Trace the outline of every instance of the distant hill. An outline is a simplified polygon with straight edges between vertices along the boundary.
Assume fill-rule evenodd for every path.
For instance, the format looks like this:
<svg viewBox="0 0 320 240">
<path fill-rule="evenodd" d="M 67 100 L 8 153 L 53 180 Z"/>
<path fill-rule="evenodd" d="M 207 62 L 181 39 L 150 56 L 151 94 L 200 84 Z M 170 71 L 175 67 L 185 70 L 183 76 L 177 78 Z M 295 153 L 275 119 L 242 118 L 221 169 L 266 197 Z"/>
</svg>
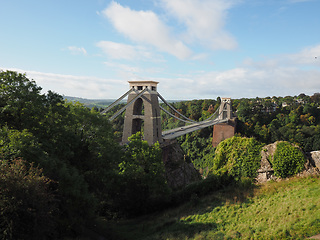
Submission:
<svg viewBox="0 0 320 240">
<path fill-rule="evenodd" d="M 115 101 L 117 100 L 115 99 L 88 99 L 76 97 L 66 96 L 64 96 L 64 100 L 65 99 L 68 101 L 75 102 L 79 102 L 83 104 L 87 107 L 90 108 L 94 107 L 101 108 L 105 108 L 111 104 Z M 120 101 L 124 103 L 127 101 L 125 100 Z"/>
<path fill-rule="evenodd" d="M 87 107 L 90 108 L 94 107 L 101 108 L 105 108 L 117 100 L 115 99 L 89 99 L 76 97 L 68 96 L 64 96 L 64 100 L 65 99 L 68 101 L 75 102 L 79 102 L 83 104 Z M 166 101 L 170 103 L 175 102 L 185 101 L 183 100 L 168 100 Z M 120 102 L 122 103 L 126 103 L 127 101 L 128 100 L 124 99 Z M 161 100 L 160 103 L 162 102 Z"/>
</svg>

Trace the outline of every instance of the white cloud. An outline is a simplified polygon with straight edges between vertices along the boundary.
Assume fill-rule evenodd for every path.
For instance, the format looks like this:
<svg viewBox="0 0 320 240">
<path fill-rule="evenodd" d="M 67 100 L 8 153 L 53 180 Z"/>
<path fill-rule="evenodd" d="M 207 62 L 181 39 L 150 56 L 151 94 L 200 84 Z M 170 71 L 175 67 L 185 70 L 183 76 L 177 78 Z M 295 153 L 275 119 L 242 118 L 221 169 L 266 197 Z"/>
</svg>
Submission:
<svg viewBox="0 0 320 240">
<path fill-rule="evenodd" d="M 86 52 L 85 48 L 82 47 L 70 46 L 66 48 L 71 52 L 71 53 L 76 55 L 79 54 L 87 55 L 87 50 Z"/>
<path fill-rule="evenodd" d="M 89 76 L 80 76 L 60 74 L 51 73 L 47 73 L 35 71 L 25 70 L 13 68 L 0 68 L 0 69 L 7 70 L 16 71 L 22 73 L 26 73 L 27 77 L 34 80 L 38 86 L 42 87 L 44 93 L 50 90 L 62 95 L 86 98 L 97 99 L 115 99 L 117 98 L 128 89 L 127 82 L 122 80 L 114 79 L 110 79 L 100 78 Z"/>
<path fill-rule="evenodd" d="M 320 45 L 316 45 L 318 46 L 309 47 L 305 48 L 298 53 L 289 55 L 284 57 L 285 58 L 292 63 L 302 65 L 306 64 L 311 65 L 318 65 L 320 68 Z"/>
<path fill-rule="evenodd" d="M 121 6 L 121 5 L 113 1 L 106 9 L 102 11 L 103 15 L 108 18 L 116 29 L 118 31 L 128 37 L 132 40 L 139 43 L 147 44 L 153 46 L 162 51 L 166 52 L 175 56 L 180 59 L 186 59 L 191 55 L 191 51 L 183 42 L 179 40 L 170 32 L 170 28 L 164 24 L 154 12 L 150 11 L 139 11 L 131 10 L 130 8 Z"/>
<path fill-rule="evenodd" d="M 198 72 L 186 74 L 183 77 L 177 76 L 171 79 L 154 79 L 160 82 L 159 90 L 166 99 L 195 99 L 216 98 L 216 96 L 238 98 L 252 98 L 256 97 L 296 95 L 303 93 L 310 95 L 320 91 L 320 86 L 319 82 L 320 76 L 320 57 L 315 58 L 315 56 L 320 56 L 320 45 L 316 46 L 303 48 L 300 52 L 284 55 L 280 55 L 268 58 L 262 61 L 256 61 L 248 58 L 242 66 L 224 71 Z"/>
<path fill-rule="evenodd" d="M 185 25 L 187 30 L 185 36 L 188 41 L 197 41 L 212 49 L 232 49 L 236 47 L 237 43 L 231 35 L 222 28 L 224 28 L 227 10 L 233 6 L 233 2 L 229 0 L 161 0 L 161 1 L 170 15 L 179 20 L 179 22 Z"/>
<path fill-rule="evenodd" d="M 319 66 L 320 68 L 320 44 L 315 46 L 309 47 L 307 47 L 296 53 L 289 54 L 285 54 L 274 56 L 269 57 L 259 61 L 255 61 L 251 59 L 246 59 L 244 62 L 245 65 L 257 68 L 265 68 L 263 69 L 270 68 L 276 68 L 280 66 L 285 67 L 294 67 L 292 66 L 299 67 L 306 67 Z"/>
<path fill-rule="evenodd" d="M 129 88 L 127 80 L 147 80 L 137 75 L 149 75 L 148 80 L 160 81 L 158 89 L 161 95 L 167 99 L 202 99 L 209 98 L 214 99 L 219 96 L 224 97 L 240 98 L 244 97 L 249 98 L 271 96 L 299 95 L 301 92 L 310 95 L 316 92 L 320 92 L 320 59 L 314 57 L 320 55 L 320 45 L 317 46 L 307 47 L 295 53 L 270 57 L 262 61 L 248 60 L 241 66 L 224 71 L 213 71 L 207 72 L 199 71 L 191 72 L 187 70 L 182 74 L 175 74 L 166 72 L 166 69 L 149 69 L 144 66 L 137 64 L 130 65 L 114 62 L 105 62 L 106 66 L 115 70 L 118 74 L 118 79 L 111 79 L 86 76 L 78 76 L 28 71 L 17 69 L 10 69 L 19 72 L 26 72 L 28 77 L 34 79 L 45 91 L 52 90 L 60 94 L 90 98 L 118 98 Z M 173 77 L 154 77 L 160 72 L 165 72 Z"/>
<path fill-rule="evenodd" d="M 146 49 L 145 47 L 139 46 L 135 46 L 119 43 L 108 41 L 100 41 L 95 45 L 102 49 L 103 52 L 109 57 L 113 59 L 138 60 L 136 59 L 150 59 L 153 57 L 151 52 Z"/>
</svg>

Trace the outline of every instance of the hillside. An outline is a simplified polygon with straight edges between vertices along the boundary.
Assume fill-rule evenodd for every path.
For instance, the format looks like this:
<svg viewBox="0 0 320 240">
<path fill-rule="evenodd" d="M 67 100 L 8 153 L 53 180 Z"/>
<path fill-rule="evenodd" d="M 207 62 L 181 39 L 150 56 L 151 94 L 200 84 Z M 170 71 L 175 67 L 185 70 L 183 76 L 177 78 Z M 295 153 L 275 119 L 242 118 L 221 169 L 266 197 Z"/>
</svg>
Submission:
<svg viewBox="0 0 320 240">
<path fill-rule="evenodd" d="M 62 96 L 68 101 L 75 102 L 79 102 L 83 104 L 87 107 L 90 108 L 94 107 L 101 108 L 105 108 L 109 106 L 111 104 L 117 100 L 115 99 L 89 99 L 77 97 L 67 96 Z M 184 101 L 182 100 L 168 100 L 166 101 L 170 103 Z M 126 98 L 119 102 L 121 103 L 125 103 L 127 102 Z"/>
<path fill-rule="evenodd" d="M 277 182 L 272 182 L 249 189 L 236 187 L 230 187 L 199 199 L 195 196 L 187 203 L 180 207 L 144 217 L 126 221 L 114 222 L 112 228 L 117 236 L 113 239 L 169 239 L 271 239 L 303 239 L 320 233 L 320 187 L 319 189 L 320 180 L 319 175 L 318 177 L 299 178 L 295 177 L 285 181 Z"/>
<path fill-rule="evenodd" d="M 94 107 L 101 108 L 105 108 L 115 101 L 117 99 L 89 99 L 76 97 L 68 96 L 64 96 L 64 100 L 65 99 L 68 101 L 75 102 L 79 102 L 83 104 L 87 107 L 90 108 Z M 124 100 L 123 102 L 125 102 Z"/>
</svg>

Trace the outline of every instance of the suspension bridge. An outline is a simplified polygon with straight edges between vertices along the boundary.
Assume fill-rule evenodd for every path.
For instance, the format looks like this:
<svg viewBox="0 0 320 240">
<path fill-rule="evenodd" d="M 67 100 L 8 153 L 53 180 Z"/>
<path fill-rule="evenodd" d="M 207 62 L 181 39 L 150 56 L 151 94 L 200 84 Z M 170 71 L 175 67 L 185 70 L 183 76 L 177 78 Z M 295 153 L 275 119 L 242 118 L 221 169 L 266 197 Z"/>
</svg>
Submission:
<svg viewBox="0 0 320 240">
<path fill-rule="evenodd" d="M 233 118 L 231 106 L 231 98 L 222 98 L 220 107 L 210 116 L 205 120 L 197 122 L 183 115 L 163 98 L 157 90 L 157 86 L 158 82 L 152 81 L 129 81 L 130 89 L 118 99 L 101 112 L 101 114 L 107 113 L 109 111 L 115 106 L 121 102 L 124 98 L 128 97 L 126 105 L 120 109 L 112 116 L 108 119 L 112 121 L 126 110 L 125 115 L 122 142 L 127 143 L 129 137 L 142 129 L 142 125 L 144 125 L 144 138 L 151 145 L 158 141 L 161 143 L 166 140 L 173 139 L 186 134 L 214 125 L 226 123 Z M 185 126 L 163 131 L 161 129 L 161 123 L 160 110 L 164 111 L 167 114 L 176 119 L 185 123 Z M 174 114 L 162 107 L 159 103 L 159 99 L 172 110 Z"/>
</svg>

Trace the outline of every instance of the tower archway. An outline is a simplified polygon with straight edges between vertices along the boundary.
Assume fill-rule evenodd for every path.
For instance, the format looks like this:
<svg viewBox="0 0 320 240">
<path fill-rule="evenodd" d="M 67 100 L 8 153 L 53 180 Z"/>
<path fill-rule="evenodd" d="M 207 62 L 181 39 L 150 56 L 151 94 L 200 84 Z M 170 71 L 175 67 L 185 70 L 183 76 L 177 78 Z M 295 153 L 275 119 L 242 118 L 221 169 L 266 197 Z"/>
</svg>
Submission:
<svg viewBox="0 0 320 240">
<path fill-rule="evenodd" d="M 129 137 L 139 131 L 143 132 L 144 138 L 147 142 L 151 145 L 158 141 L 161 142 L 163 141 L 162 136 L 161 122 L 160 115 L 160 109 L 158 99 L 157 86 L 158 82 L 150 81 L 129 81 L 130 86 L 133 90 L 128 96 L 128 104 L 132 103 L 126 110 L 125 117 L 123 133 L 122 142 L 127 143 Z M 137 98 L 137 96 L 142 93 L 142 95 Z M 134 100 L 134 103 L 131 102 Z"/>
</svg>

